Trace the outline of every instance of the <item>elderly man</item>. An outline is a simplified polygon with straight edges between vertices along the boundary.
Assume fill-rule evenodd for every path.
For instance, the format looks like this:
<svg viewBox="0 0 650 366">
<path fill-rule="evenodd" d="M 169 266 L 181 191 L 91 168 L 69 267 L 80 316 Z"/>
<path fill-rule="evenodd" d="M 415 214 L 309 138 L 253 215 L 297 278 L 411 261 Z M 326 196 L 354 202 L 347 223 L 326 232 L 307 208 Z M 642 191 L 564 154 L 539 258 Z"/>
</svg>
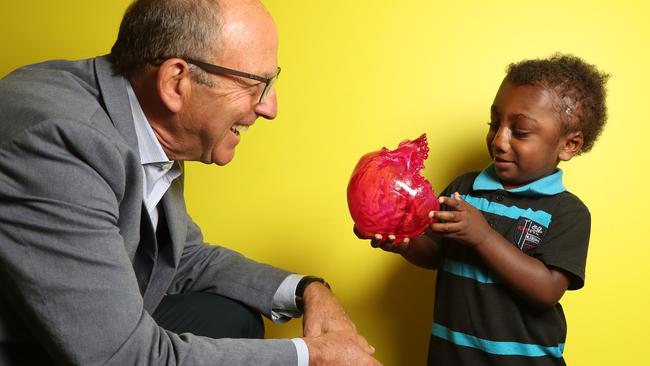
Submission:
<svg viewBox="0 0 650 366">
<path fill-rule="evenodd" d="M 274 119 L 278 109 L 273 84 L 281 71 L 277 64 L 277 34 L 271 16 L 257 0 L 143 0 L 133 3 L 123 19 L 118 38 L 109 56 L 79 61 L 53 61 L 21 68 L 0 81 L 0 246 L 0 364 L 149 365 L 380 365 L 371 355 L 375 351 L 360 335 L 322 278 L 302 276 L 249 260 L 236 252 L 204 243 L 199 229 L 187 214 L 183 197 L 183 160 L 225 165 L 232 160 L 241 134 L 259 118 Z M 304 314 L 304 338 L 264 340 L 260 313 L 278 322 Z"/>
</svg>

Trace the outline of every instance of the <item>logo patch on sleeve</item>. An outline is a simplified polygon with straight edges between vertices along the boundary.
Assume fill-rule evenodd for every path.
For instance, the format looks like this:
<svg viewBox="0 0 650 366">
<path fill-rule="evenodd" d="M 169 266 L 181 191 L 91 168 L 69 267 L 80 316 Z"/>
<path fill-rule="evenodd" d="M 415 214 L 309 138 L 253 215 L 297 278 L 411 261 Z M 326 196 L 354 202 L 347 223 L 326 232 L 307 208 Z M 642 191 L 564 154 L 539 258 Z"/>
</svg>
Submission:
<svg viewBox="0 0 650 366">
<path fill-rule="evenodd" d="M 543 237 L 547 230 L 545 227 L 532 220 L 523 217 L 518 220 L 515 228 L 513 242 L 521 251 L 528 251 L 537 248 L 541 243 Z"/>
</svg>

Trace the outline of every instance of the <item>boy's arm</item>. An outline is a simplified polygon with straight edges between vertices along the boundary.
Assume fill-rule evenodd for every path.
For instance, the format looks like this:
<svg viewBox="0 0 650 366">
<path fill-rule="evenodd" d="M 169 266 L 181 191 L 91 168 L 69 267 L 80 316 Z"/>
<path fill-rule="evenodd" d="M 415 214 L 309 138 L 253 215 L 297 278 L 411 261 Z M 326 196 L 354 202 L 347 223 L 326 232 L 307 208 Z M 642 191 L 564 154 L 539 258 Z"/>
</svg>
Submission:
<svg viewBox="0 0 650 366">
<path fill-rule="evenodd" d="M 442 257 L 442 246 L 424 234 L 411 239 L 404 244 L 401 244 L 402 248 L 395 251 L 404 257 L 409 262 L 417 266 L 429 269 L 434 269 L 438 268 Z"/>
<path fill-rule="evenodd" d="M 438 243 L 431 238 L 424 234 L 414 238 L 406 238 L 401 241 L 394 241 L 394 237 L 390 236 L 385 241 L 378 233 L 371 240 L 371 245 L 376 248 L 380 248 L 385 251 L 396 253 L 401 255 L 409 262 L 417 266 L 429 269 L 434 269 L 438 268 L 441 261 L 443 250 L 442 245 Z M 355 229 L 355 234 L 362 239 L 371 239 L 361 236 Z"/>
<path fill-rule="evenodd" d="M 434 218 L 439 221 L 430 226 L 433 232 L 448 238 L 457 240 L 460 244 L 473 248 L 490 269 L 512 289 L 524 299 L 533 305 L 540 307 L 549 307 L 557 303 L 569 286 L 569 279 L 564 273 L 558 270 L 546 267 L 541 261 L 522 252 L 496 231 L 492 229 L 478 210 L 463 200 L 456 194 L 452 197 L 441 197 L 440 202 L 448 207 L 451 211 L 435 211 Z"/>
</svg>

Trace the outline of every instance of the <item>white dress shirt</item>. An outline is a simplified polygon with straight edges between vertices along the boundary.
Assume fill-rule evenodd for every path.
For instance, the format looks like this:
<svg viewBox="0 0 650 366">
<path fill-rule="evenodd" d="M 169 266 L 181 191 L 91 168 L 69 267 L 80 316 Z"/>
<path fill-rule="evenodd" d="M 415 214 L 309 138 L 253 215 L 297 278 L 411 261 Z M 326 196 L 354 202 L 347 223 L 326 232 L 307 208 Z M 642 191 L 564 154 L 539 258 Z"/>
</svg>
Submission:
<svg viewBox="0 0 650 366">
<path fill-rule="evenodd" d="M 143 111 L 135 94 L 130 84 L 127 83 L 127 91 L 135 126 L 140 157 L 143 170 L 143 191 L 144 203 L 153 225 L 155 231 L 159 217 L 157 205 L 173 181 L 183 173 L 181 165 L 167 157 Z M 277 323 L 287 322 L 290 318 L 301 316 L 301 312 L 297 308 L 295 302 L 295 291 L 298 283 L 304 275 L 290 274 L 281 284 L 274 295 L 273 301 L 272 320 Z M 296 348 L 298 359 L 298 366 L 308 366 L 309 354 L 307 346 L 301 338 L 292 339 Z"/>
</svg>

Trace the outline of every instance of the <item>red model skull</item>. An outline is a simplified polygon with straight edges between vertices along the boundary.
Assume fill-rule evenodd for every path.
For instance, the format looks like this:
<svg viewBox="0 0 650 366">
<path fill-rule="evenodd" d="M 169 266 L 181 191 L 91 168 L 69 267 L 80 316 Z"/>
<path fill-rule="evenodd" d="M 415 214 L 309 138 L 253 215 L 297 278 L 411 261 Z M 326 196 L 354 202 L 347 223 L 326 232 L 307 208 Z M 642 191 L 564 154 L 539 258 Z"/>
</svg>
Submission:
<svg viewBox="0 0 650 366">
<path fill-rule="evenodd" d="M 424 160 L 428 157 L 427 134 L 423 134 L 414 141 L 404 140 L 394 151 L 384 148 L 364 155 L 357 164 L 352 174 L 347 190 L 348 207 L 355 224 L 355 229 L 360 236 L 369 238 L 376 234 L 381 234 L 384 240 L 390 235 L 394 235 L 396 240 L 418 236 L 434 221 L 428 217 L 430 211 L 439 209 L 439 204 L 431 184 L 419 174 L 424 167 Z"/>
</svg>

